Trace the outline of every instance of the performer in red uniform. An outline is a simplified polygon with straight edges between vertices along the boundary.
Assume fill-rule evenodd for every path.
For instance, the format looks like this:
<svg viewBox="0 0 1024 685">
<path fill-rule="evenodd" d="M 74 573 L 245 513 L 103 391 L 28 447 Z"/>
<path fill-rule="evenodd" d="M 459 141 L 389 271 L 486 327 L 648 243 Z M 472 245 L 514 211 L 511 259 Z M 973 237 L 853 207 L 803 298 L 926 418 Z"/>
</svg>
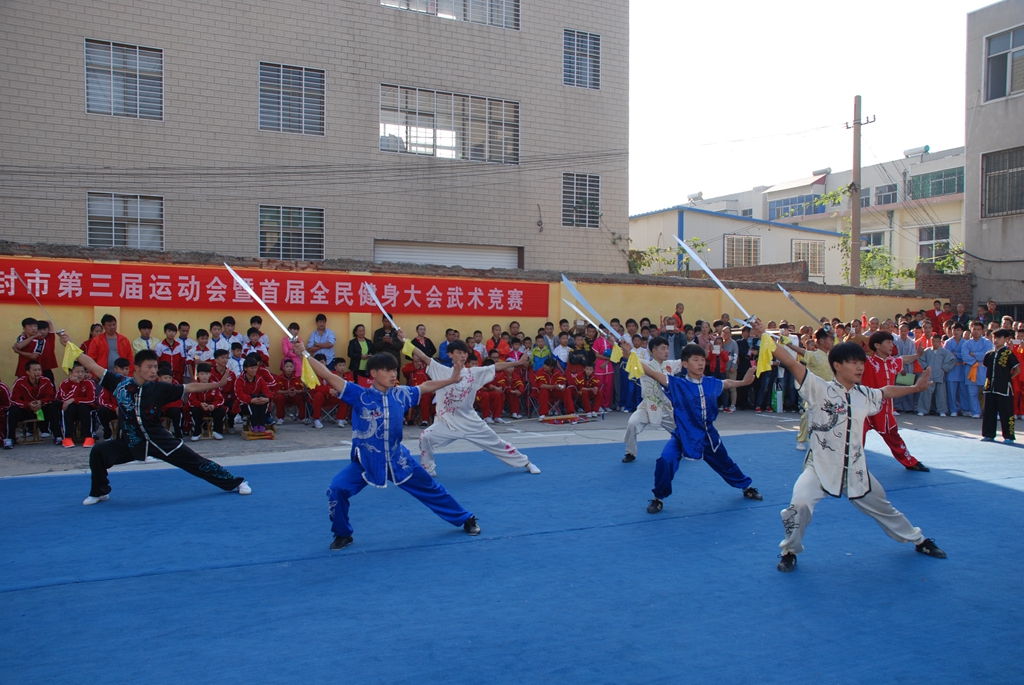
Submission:
<svg viewBox="0 0 1024 685">
<path fill-rule="evenodd" d="M 91 380 L 86 378 L 88 372 L 76 361 L 68 378 L 61 382 L 57 390 L 56 398 L 61 407 L 63 447 L 68 448 L 76 447 L 73 439 L 75 423 L 77 423 L 84 442 L 82 447 L 91 448 L 95 443 L 92 434 L 91 418 L 96 400 L 96 387 Z"/>
<path fill-rule="evenodd" d="M 419 358 L 415 358 L 402 368 L 402 373 L 410 387 L 418 387 L 429 380 L 424 363 Z M 424 427 L 429 426 L 431 415 L 431 409 L 434 393 L 421 393 L 419 405 L 419 426 Z M 407 414 L 407 421 L 408 425 L 414 425 L 413 411 L 411 408 Z"/>
<path fill-rule="evenodd" d="M 544 366 L 536 373 L 534 386 L 539 402 L 539 409 L 541 418 L 548 415 L 550 399 L 553 395 L 555 400 L 561 399 L 564 405 L 564 409 L 567 414 L 571 414 L 575 412 L 572 394 L 572 389 L 568 384 L 566 377 L 558 368 L 554 358 L 550 357 L 544 361 Z M 593 365 L 593 362 L 588 362 L 587 365 Z"/>
<path fill-rule="evenodd" d="M 894 342 L 891 334 L 880 330 L 869 338 L 868 345 L 873 353 L 867 357 L 861 382 L 864 387 L 881 389 L 896 384 L 896 377 L 903 368 L 904 363 L 911 365 L 916 362 L 920 355 L 892 356 Z M 885 399 L 881 411 L 865 420 L 864 436 L 869 428 L 877 431 L 889 447 L 895 459 L 909 470 L 922 471 L 926 472 L 931 470 L 911 455 L 903 440 L 899 434 L 892 399 Z"/>
<path fill-rule="evenodd" d="M 599 403 L 600 379 L 594 374 L 594 365 L 585 365 L 583 374 L 575 377 L 574 382 L 575 388 L 579 396 L 585 412 L 588 417 L 598 417 L 596 409 Z"/>
<path fill-rule="evenodd" d="M 276 377 L 277 387 L 275 398 L 277 421 L 282 422 L 285 415 L 285 408 L 291 406 L 297 407 L 297 416 L 300 421 L 306 419 L 306 397 L 305 388 L 300 377 L 295 374 L 295 363 L 290 359 L 285 359 L 282 365 L 283 373 Z"/>
</svg>

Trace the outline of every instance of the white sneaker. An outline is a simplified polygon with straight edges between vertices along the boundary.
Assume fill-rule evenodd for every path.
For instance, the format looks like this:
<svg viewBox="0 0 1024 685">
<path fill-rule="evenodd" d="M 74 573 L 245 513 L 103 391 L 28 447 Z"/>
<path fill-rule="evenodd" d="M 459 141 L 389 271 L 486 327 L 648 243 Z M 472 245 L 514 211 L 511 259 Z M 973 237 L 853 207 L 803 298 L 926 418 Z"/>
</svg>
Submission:
<svg viewBox="0 0 1024 685">
<path fill-rule="evenodd" d="M 222 440 L 224 439 L 222 434 L 213 431 L 212 435 L 215 440 Z"/>
<path fill-rule="evenodd" d="M 234 421 L 234 425 L 238 426 L 242 425 L 244 421 L 240 414 L 235 416 Z"/>
<path fill-rule="evenodd" d="M 926 415 L 922 412 L 917 412 L 917 416 L 924 416 Z"/>
<path fill-rule="evenodd" d="M 497 423 L 502 424 L 507 424 L 511 422 L 507 420 L 502 417 L 495 417 L 494 421 Z"/>
<path fill-rule="evenodd" d="M 526 466 L 527 472 L 531 474 L 540 474 L 541 470 L 534 464 L 529 462 Z"/>
<path fill-rule="evenodd" d="M 199 435 L 192 435 L 189 439 L 193 442 L 197 442 L 199 441 L 201 436 Z"/>
<path fill-rule="evenodd" d="M 145 463 L 155 463 L 160 460 L 150 456 L 145 457 Z"/>
<path fill-rule="evenodd" d="M 320 429 L 324 428 L 323 423 L 319 420 L 314 420 L 313 423 L 313 427 L 316 429 Z"/>
<path fill-rule="evenodd" d="M 8 438 L 3 440 L 3 449 L 9 449 L 13 448 L 14 444 L 12 439 Z"/>
<path fill-rule="evenodd" d="M 512 419 L 521 419 L 522 417 L 520 414 L 516 413 L 512 413 L 511 416 Z"/>
<path fill-rule="evenodd" d="M 734 405 L 730 405 L 729 410 L 730 414 L 731 413 L 736 411 L 736 406 Z"/>
<path fill-rule="evenodd" d="M 338 427 L 345 427 L 346 423 L 345 420 L 341 419 L 340 419 L 336 421 Z"/>
<path fill-rule="evenodd" d="M 809 448 L 806 442 L 797 442 L 796 445 L 796 449 L 800 451 L 805 451 Z"/>
<path fill-rule="evenodd" d="M 593 418 L 598 418 L 599 416 L 598 412 L 593 412 L 593 411 L 588 414 L 588 417 Z"/>
<path fill-rule="evenodd" d="M 948 415 L 944 413 L 940 413 L 939 416 L 940 417 L 945 417 Z"/>
<path fill-rule="evenodd" d="M 981 419 L 983 415 L 979 414 L 975 414 L 971 416 L 974 419 Z"/>
<path fill-rule="evenodd" d="M 237 488 L 238 493 L 241 495 L 249 495 L 253 492 L 247 481 L 243 481 Z"/>
<path fill-rule="evenodd" d="M 485 423 L 492 424 L 494 423 L 494 421 L 491 417 L 487 417 L 485 418 L 484 419 Z"/>
<path fill-rule="evenodd" d="M 51 437 L 51 433 L 44 430 L 40 432 L 40 437 L 43 438 L 49 438 Z"/>
<path fill-rule="evenodd" d="M 958 412 L 952 412 L 948 415 L 951 417 L 956 417 L 958 416 Z"/>
<path fill-rule="evenodd" d="M 109 495 L 103 495 L 98 497 L 89 496 L 83 500 L 83 506 L 90 506 L 102 502 L 109 500 Z"/>
<path fill-rule="evenodd" d="M 620 409 L 622 413 L 631 413 L 629 409 L 625 407 L 624 407 Z"/>
</svg>

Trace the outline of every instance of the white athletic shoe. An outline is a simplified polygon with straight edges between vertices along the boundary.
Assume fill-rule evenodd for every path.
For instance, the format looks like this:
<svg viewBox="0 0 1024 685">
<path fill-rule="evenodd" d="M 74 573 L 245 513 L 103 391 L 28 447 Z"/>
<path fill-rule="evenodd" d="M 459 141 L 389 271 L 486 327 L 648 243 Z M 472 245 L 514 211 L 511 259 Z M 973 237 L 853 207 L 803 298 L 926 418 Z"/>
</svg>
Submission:
<svg viewBox="0 0 1024 685">
<path fill-rule="evenodd" d="M 940 413 L 939 416 L 940 417 L 945 417 L 948 415 L 944 413 Z"/>
<path fill-rule="evenodd" d="M 893 412 L 895 416 L 900 416 L 900 413 L 901 412 L 893 410 L 895 411 Z"/>
<path fill-rule="evenodd" d="M 104 495 L 97 497 L 89 496 L 83 500 L 83 506 L 89 506 L 94 505 L 98 503 L 106 501 L 109 499 L 109 495 Z"/>
<path fill-rule="evenodd" d="M 43 438 L 49 438 L 51 437 L 51 433 L 47 431 L 44 430 L 40 432 L 40 437 Z"/>
<path fill-rule="evenodd" d="M 512 413 L 511 416 L 512 419 L 521 419 L 522 417 L 520 414 L 516 413 Z"/>
<path fill-rule="evenodd" d="M 14 445 L 13 439 L 7 438 L 3 440 L 3 449 L 12 449 Z"/>
<path fill-rule="evenodd" d="M 494 420 L 496 423 L 503 424 L 507 424 L 511 422 L 507 420 L 502 417 L 495 417 Z"/>
<path fill-rule="evenodd" d="M 796 449 L 800 451 L 805 451 L 809 448 L 806 442 L 797 442 L 796 445 Z"/>
<path fill-rule="evenodd" d="M 223 435 L 217 432 L 213 432 L 212 435 L 215 440 L 224 440 Z"/>
<path fill-rule="evenodd" d="M 337 419 L 337 426 L 340 427 L 345 427 L 347 422 L 343 419 L 339 419 L 338 421 Z"/>
<path fill-rule="evenodd" d="M 324 428 L 323 423 L 319 420 L 314 420 L 313 423 L 313 427 L 316 429 L 320 429 Z"/>
<path fill-rule="evenodd" d="M 150 456 L 145 457 L 145 463 L 155 463 L 160 460 Z"/>
<path fill-rule="evenodd" d="M 235 416 L 234 421 L 234 425 L 238 426 L 243 425 L 244 421 L 240 414 Z"/>
<path fill-rule="evenodd" d="M 494 423 L 494 421 L 491 417 L 487 417 L 485 418 L 484 419 L 485 423 L 492 424 Z"/>
<path fill-rule="evenodd" d="M 526 466 L 527 472 L 531 474 L 540 474 L 541 470 L 534 464 L 529 462 Z"/>
<path fill-rule="evenodd" d="M 249 495 L 253 492 L 247 481 L 243 481 L 236 489 L 240 495 Z"/>
<path fill-rule="evenodd" d="M 958 417 L 958 412 L 952 412 L 948 415 L 951 417 Z"/>
<path fill-rule="evenodd" d="M 197 442 L 199 441 L 201 436 L 199 435 L 192 435 L 189 439 L 193 442 Z"/>
<path fill-rule="evenodd" d="M 917 416 L 924 416 L 926 415 L 922 412 L 917 412 Z"/>
</svg>

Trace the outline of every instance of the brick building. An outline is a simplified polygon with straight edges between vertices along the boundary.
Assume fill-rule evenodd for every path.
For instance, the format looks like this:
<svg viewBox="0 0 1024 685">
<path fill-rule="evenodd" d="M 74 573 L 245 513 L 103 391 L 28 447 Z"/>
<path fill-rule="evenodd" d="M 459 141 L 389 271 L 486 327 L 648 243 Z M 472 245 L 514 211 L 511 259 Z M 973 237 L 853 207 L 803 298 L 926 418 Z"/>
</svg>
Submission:
<svg viewBox="0 0 1024 685">
<path fill-rule="evenodd" d="M 296 0 L 280 3 L 193 2 L 9 0 L 0 5 L 5 50 L 0 53 L 0 150 L 0 237 L 16 241 L 154 250 L 207 250 L 240 257 L 406 261 L 476 267 L 561 269 L 571 248 L 571 269 L 625 273 L 628 263 L 615 234 L 627 235 L 628 57 L 628 0 Z"/>
</svg>

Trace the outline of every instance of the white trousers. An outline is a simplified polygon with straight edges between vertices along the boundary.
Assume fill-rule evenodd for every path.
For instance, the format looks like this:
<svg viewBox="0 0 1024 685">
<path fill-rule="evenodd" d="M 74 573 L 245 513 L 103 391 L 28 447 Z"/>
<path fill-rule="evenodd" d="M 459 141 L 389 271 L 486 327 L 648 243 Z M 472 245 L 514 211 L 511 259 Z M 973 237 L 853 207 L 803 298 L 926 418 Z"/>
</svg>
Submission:
<svg viewBox="0 0 1024 685">
<path fill-rule="evenodd" d="M 637 436 L 646 426 L 652 424 L 651 419 L 645 404 L 641 404 L 639 408 L 633 412 L 628 421 L 625 436 L 625 450 L 627 453 L 635 456 L 637 453 Z M 671 410 L 664 410 L 660 413 L 662 417 L 660 425 L 669 432 L 673 432 L 676 426 Z"/>
<path fill-rule="evenodd" d="M 423 431 L 420 438 L 421 464 L 432 475 L 435 470 L 434 452 L 458 440 L 463 439 L 489 452 L 512 467 L 525 467 L 529 462 L 528 458 L 513 446 L 498 436 L 487 424 L 480 420 L 479 425 L 472 424 L 459 431 L 452 430 L 442 422 L 436 420 L 431 426 Z"/>
<path fill-rule="evenodd" d="M 786 534 L 785 538 L 779 546 L 783 554 L 790 553 L 799 554 L 804 551 L 802 540 L 807 527 L 811 522 L 815 505 L 828 495 L 822 487 L 812 467 L 806 467 L 795 483 L 790 507 L 780 511 Z M 919 543 L 924 540 L 921 530 L 913 526 L 905 516 L 895 508 L 886 498 L 886 494 L 880 483 L 868 472 L 871 488 L 868 494 L 861 498 L 849 500 L 855 507 L 875 520 L 890 537 L 902 543 L 908 542 Z"/>
</svg>

